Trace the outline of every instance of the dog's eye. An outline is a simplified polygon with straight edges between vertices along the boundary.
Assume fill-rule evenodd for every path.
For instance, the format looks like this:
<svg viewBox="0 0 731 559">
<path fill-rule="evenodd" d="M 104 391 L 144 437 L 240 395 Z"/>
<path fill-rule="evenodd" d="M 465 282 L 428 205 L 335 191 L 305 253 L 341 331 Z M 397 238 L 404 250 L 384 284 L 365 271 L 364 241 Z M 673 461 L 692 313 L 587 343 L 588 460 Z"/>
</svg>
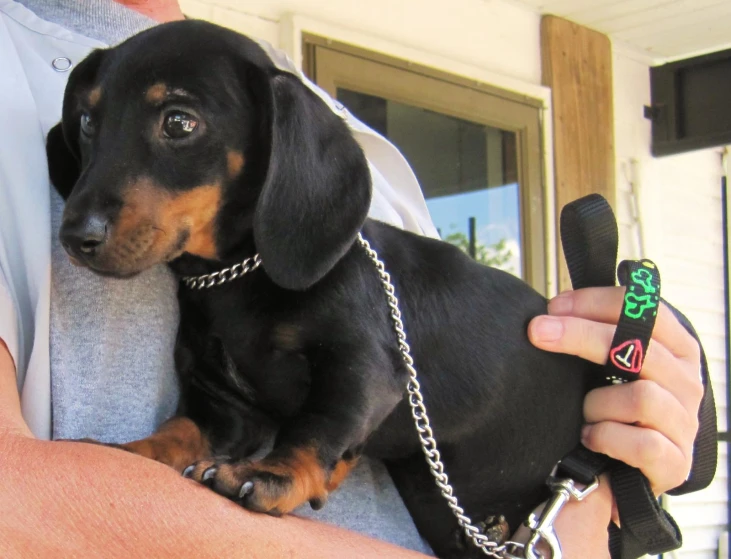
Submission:
<svg viewBox="0 0 731 559">
<path fill-rule="evenodd" d="M 192 133 L 198 127 L 198 120 L 193 116 L 187 113 L 180 111 L 172 111 L 165 116 L 163 124 L 163 130 L 166 137 L 173 139 L 180 139 Z"/>
<path fill-rule="evenodd" d="M 85 136 L 90 137 L 94 135 L 96 131 L 96 123 L 92 117 L 87 113 L 82 113 L 80 120 L 80 127 L 82 132 Z"/>
</svg>

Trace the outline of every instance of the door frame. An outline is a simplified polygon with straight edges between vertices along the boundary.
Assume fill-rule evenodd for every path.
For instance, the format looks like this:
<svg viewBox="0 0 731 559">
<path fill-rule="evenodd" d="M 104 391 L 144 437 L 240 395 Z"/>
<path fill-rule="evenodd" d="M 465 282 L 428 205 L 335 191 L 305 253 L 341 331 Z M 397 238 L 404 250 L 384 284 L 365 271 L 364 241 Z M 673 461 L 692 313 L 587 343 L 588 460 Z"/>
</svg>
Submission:
<svg viewBox="0 0 731 559">
<path fill-rule="evenodd" d="M 475 83 L 485 84 L 526 97 L 538 100 L 542 103 L 541 112 L 545 216 L 546 294 L 551 297 L 558 292 L 557 239 L 558 225 L 556 208 L 552 100 L 551 89 L 537 82 L 530 82 L 471 63 L 468 58 L 456 59 L 422 48 L 416 48 L 388 37 L 376 35 L 368 31 L 327 21 L 297 12 L 282 13 L 277 35 L 271 39 L 288 55 L 296 69 L 301 71 L 303 66 L 304 36 L 309 34 L 361 48 L 372 52 L 376 52 L 464 78 Z"/>
<path fill-rule="evenodd" d="M 519 203 L 520 211 L 522 277 L 541 292 L 547 294 L 549 269 L 546 247 L 545 195 L 541 133 L 541 101 L 409 62 L 372 52 L 311 34 L 303 34 L 303 71 L 335 99 L 338 88 L 350 89 L 465 120 L 516 133 L 517 161 L 520 189 Z"/>
</svg>

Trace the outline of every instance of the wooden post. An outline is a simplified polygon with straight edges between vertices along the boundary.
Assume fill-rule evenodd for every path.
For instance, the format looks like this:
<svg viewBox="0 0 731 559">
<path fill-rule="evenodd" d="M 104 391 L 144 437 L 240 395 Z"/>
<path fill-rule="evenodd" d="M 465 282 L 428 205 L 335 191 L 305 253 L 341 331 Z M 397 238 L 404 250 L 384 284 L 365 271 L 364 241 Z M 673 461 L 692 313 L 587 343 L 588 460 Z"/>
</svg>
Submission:
<svg viewBox="0 0 731 559">
<path fill-rule="evenodd" d="M 612 52 L 610 40 L 606 35 L 558 17 L 546 15 L 541 20 L 541 42 L 543 83 L 552 89 L 556 215 L 557 223 L 561 208 L 568 202 L 593 192 L 601 194 L 615 207 L 615 167 L 613 105 Z M 571 286 L 559 239 L 559 290 L 565 290 Z"/>
</svg>

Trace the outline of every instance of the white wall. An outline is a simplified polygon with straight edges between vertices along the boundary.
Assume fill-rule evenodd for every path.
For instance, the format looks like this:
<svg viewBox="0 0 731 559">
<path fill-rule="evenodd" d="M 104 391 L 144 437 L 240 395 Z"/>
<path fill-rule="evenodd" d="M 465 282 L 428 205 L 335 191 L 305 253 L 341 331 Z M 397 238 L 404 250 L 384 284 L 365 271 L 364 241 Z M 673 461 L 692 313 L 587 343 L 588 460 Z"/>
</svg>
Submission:
<svg viewBox="0 0 731 559">
<path fill-rule="evenodd" d="M 720 158 L 717 150 L 706 150 L 684 155 L 655 159 L 650 154 L 650 123 L 643 118 L 643 106 L 650 103 L 648 60 L 629 55 L 625 49 L 614 50 L 615 130 L 617 169 L 617 205 L 621 226 L 621 258 L 640 256 L 630 213 L 629 179 L 639 184 L 646 254 L 657 262 L 663 274 L 664 295 L 685 311 L 700 333 L 709 358 L 718 400 L 724 400 L 724 326 L 720 202 Z M 323 27 L 364 42 L 361 46 L 505 87 L 533 96 L 541 95 L 540 15 L 505 0 L 388 0 L 264 0 L 180 0 L 184 10 L 190 16 L 208 19 L 266 40 L 276 46 L 287 47 L 289 13 L 327 24 Z M 683 527 L 686 544 L 678 556 L 684 559 L 712 559 L 725 513 L 725 464 L 722 460 L 716 481 L 709 490 L 689 497 L 673 499 L 670 507 Z M 723 416 L 724 402 L 718 408 Z"/>
<path fill-rule="evenodd" d="M 493 71 L 534 84 L 541 84 L 540 58 L 539 15 L 502 0 L 454 0 L 448 3 L 441 0 L 370 0 L 366 3 L 354 0 L 180 0 L 186 14 L 211 20 L 255 35 L 279 47 L 279 24 L 288 12 L 311 17 L 418 50 Z"/>
</svg>

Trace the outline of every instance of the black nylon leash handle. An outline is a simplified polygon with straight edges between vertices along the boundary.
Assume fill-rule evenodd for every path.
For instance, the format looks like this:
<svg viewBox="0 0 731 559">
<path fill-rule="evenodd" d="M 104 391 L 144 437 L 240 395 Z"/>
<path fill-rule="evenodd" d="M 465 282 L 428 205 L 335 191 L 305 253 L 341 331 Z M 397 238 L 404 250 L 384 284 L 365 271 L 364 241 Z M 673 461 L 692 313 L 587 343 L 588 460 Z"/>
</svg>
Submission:
<svg viewBox="0 0 731 559">
<path fill-rule="evenodd" d="M 618 233 L 617 224 L 610 206 L 602 196 L 597 194 L 591 194 L 564 206 L 560 219 L 560 234 L 573 288 L 578 289 L 587 287 L 610 286 L 615 285 L 615 274 L 618 249 Z"/>
<path fill-rule="evenodd" d="M 610 286 L 615 285 L 615 266 L 618 250 L 618 233 L 617 224 L 610 206 L 602 196 L 597 194 L 592 194 L 568 204 L 562 209 L 560 219 L 560 236 L 573 288 L 578 289 L 589 287 Z M 558 464 L 557 473 L 558 477 L 568 477 L 587 485 L 597 476 L 606 470 L 609 460 L 607 456 L 592 452 L 581 444 L 562 459 Z M 601 386 L 604 375 L 601 365 L 587 365 L 596 371 L 588 380 L 595 386 Z"/>
<path fill-rule="evenodd" d="M 639 470 L 590 451 L 580 445 L 559 463 L 559 475 L 566 475 L 585 483 L 588 476 L 598 475 L 608 467 L 620 517 L 621 531 L 614 526 L 610 527 L 610 551 L 613 559 L 634 559 L 648 553 L 658 553 L 678 548 L 682 543 L 680 532 L 672 517 L 661 509 L 648 481 Z M 621 313 L 606 365 L 601 373 L 604 384 L 631 382 L 638 378 L 646 355 L 660 301 L 660 277 L 656 266 L 650 260 L 621 262 L 619 272 L 620 282 L 627 287 Z M 610 206 L 601 195 L 593 194 L 566 205 L 561 214 L 561 238 L 574 289 L 615 285 L 615 267 L 618 245 L 617 223 Z"/>
</svg>

